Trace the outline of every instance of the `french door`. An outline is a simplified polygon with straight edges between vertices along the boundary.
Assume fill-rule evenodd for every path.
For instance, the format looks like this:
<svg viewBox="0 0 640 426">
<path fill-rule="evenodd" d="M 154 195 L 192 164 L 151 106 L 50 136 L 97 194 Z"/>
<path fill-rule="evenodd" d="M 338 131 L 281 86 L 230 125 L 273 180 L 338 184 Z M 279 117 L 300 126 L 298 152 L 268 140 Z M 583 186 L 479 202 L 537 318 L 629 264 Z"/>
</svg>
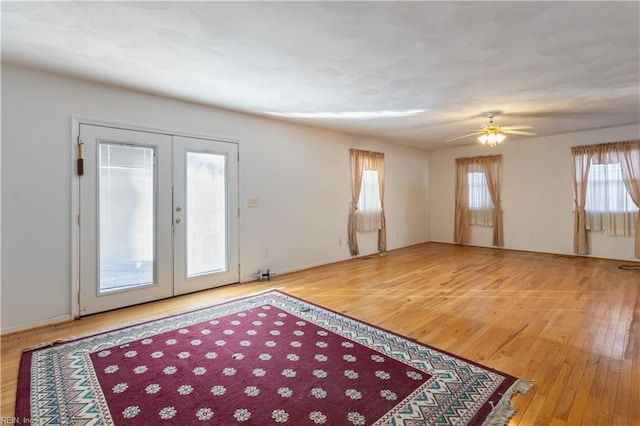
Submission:
<svg viewBox="0 0 640 426">
<path fill-rule="evenodd" d="M 238 224 L 238 175 L 237 144 L 156 133 L 80 124 L 84 169 L 84 173 L 80 178 L 80 272 L 80 316 L 214 287 L 239 281 Z"/>
</svg>

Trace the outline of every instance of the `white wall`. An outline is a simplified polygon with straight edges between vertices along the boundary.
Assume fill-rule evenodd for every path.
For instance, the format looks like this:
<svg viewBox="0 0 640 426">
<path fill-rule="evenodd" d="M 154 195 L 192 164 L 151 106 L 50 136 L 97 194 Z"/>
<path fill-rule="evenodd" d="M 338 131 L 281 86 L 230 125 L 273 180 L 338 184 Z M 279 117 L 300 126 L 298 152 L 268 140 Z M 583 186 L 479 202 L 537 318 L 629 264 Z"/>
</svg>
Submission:
<svg viewBox="0 0 640 426">
<path fill-rule="evenodd" d="M 241 263 L 243 280 L 262 267 L 281 273 L 350 258 L 347 245 L 347 218 L 350 200 L 349 147 L 385 152 L 388 249 L 393 249 L 427 241 L 452 242 L 454 213 L 455 157 L 503 153 L 503 200 L 506 248 L 572 254 L 573 226 L 570 146 L 640 138 L 640 125 L 550 137 L 510 140 L 495 149 L 471 146 L 429 152 L 377 140 L 291 124 L 67 78 L 3 64 L 1 72 L 2 84 L 1 235 L 1 329 L 3 333 L 71 318 L 72 211 L 71 207 L 72 167 L 71 115 L 159 129 L 230 138 L 240 140 Z M 633 260 L 632 238 L 594 235 L 592 256 Z M 472 245 L 491 246 L 491 229 L 473 228 Z M 375 234 L 359 236 L 361 254 L 376 252 Z M 247 198 L 259 198 L 260 208 L 246 208 Z"/>
<path fill-rule="evenodd" d="M 573 196 L 571 147 L 575 146 L 635 139 L 640 139 L 640 125 L 632 125 L 603 130 L 580 132 L 557 136 L 507 140 L 496 148 L 489 148 L 478 145 L 450 148 L 432 152 L 430 160 L 430 211 L 431 241 L 453 242 L 455 192 L 455 158 L 499 154 L 503 154 L 503 179 L 502 194 L 504 217 L 504 232 L 505 248 L 565 254 L 573 254 Z M 635 260 L 633 256 L 633 237 L 614 237 L 593 233 L 592 238 L 592 249 L 591 256 L 607 258 Z M 472 226 L 470 245 L 491 246 L 492 240 L 491 229 Z"/>
<path fill-rule="evenodd" d="M 2 190 L 1 330 L 7 332 L 71 318 L 72 213 L 71 209 L 72 163 L 71 115 L 145 127 L 236 139 L 240 141 L 240 161 L 241 247 L 242 279 L 246 280 L 261 267 L 280 273 L 350 258 L 347 242 L 347 221 L 350 199 L 349 147 L 384 151 L 386 168 L 386 200 L 389 250 L 429 241 L 428 208 L 428 152 L 366 138 L 306 127 L 91 83 L 2 64 Z M 361 250 L 363 254 L 375 251 L 375 241 L 362 235 Z M 246 208 L 248 198 L 259 198 L 260 208 Z"/>
</svg>

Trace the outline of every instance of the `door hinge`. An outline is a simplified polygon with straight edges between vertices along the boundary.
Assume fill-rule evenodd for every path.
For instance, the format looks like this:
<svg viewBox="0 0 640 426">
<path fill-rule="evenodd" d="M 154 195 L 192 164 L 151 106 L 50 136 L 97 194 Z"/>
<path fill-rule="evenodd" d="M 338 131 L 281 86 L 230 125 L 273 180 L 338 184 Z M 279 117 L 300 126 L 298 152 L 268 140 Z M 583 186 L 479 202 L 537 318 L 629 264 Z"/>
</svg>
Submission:
<svg viewBox="0 0 640 426">
<path fill-rule="evenodd" d="M 240 159 L 240 154 L 238 151 L 237 156 L 237 160 L 239 163 Z"/>
<path fill-rule="evenodd" d="M 79 291 L 77 294 L 77 301 L 80 306 L 81 303 L 81 294 Z"/>
<path fill-rule="evenodd" d="M 81 224 L 81 216 L 79 213 L 77 216 L 77 223 L 79 227 Z"/>
</svg>

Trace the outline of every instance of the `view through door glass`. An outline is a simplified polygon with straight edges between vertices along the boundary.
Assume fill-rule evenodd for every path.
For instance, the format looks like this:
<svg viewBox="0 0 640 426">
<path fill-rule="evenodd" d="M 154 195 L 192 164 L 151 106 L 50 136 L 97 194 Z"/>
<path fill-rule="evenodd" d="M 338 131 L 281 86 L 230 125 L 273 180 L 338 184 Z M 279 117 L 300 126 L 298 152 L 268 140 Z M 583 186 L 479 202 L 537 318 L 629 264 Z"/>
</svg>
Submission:
<svg viewBox="0 0 640 426">
<path fill-rule="evenodd" d="M 155 150 L 150 147 L 119 145 L 108 143 L 100 143 L 99 150 L 99 283 L 100 293 L 154 283 L 155 259 L 155 167 L 154 162 Z"/>
<path fill-rule="evenodd" d="M 199 275 L 227 270 L 227 241 L 226 164 L 226 159 L 225 155 L 187 151 L 186 156 L 187 188 L 187 203 L 186 207 L 187 217 L 187 277 L 193 277 Z"/>
</svg>

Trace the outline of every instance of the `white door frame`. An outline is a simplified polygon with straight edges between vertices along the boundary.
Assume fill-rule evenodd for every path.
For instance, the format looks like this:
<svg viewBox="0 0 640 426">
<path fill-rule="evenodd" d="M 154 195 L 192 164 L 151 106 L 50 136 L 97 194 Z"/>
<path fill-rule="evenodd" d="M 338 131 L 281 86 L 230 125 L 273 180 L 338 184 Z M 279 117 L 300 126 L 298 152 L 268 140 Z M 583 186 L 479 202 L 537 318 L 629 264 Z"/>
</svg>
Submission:
<svg viewBox="0 0 640 426">
<path fill-rule="evenodd" d="M 71 147 L 70 151 L 71 157 L 70 171 L 71 185 L 71 283 L 70 303 L 72 320 L 80 318 L 80 305 L 79 301 L 80 285 L 80 226 L 79 222 L 80 216 L 80 177 L 77 173 L 76 164 L 78 157 L 78 138 L 80 134 L 80 125 L 82 124 L 116 128 L 128 130 L 156 133 L 225 142 L 237 144 L 239 154 L 241 146 L 241 141 L 234 138 L 215 136 L 173 129 L 163 129 L 122 122 L 112 122 L 99 119 L 77 116 L 73 115 L 70 121 Z M 238 246 L 240 266 L 238 277 L 239 282 L 242 282 L 243 273 L 242 268 L 242 221 L 239 220 L 238 239 Z M 242 176 L 241 163 L 238 161 L 238 200 L 242 200 Z"/>
</svg>

